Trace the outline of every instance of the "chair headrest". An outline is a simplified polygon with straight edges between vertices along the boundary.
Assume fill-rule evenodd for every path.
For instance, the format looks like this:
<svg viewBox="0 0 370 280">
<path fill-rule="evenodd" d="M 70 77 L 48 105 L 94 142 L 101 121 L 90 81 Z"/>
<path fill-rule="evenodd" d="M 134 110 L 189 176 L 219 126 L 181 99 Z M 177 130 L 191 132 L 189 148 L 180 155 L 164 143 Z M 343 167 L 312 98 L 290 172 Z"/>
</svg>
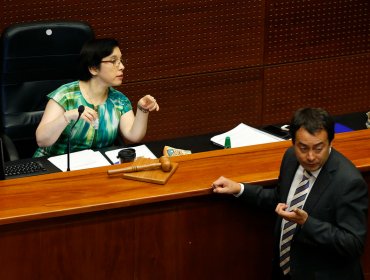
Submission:
<svg viewBox="0 0 370 280">
<path fill-rule="evenodd" d="M 12 83 L 24 81 L 29 81 L 41 79 L 49 79 L 65 77 L 71 77 L 71 73 L 67 73 L 69 69 L 75 77 L 76 67 L 70 67 L 77 64 L 80 51 L 83 44 L 94 37 L 93 31 L 89 25 L 83 22 L 66 22 L 68 21 L 56 22 L 51 22 L 39 22 L 15 24 L 5 29 L 1 37 L 1 53 L 2 61 L 1 70 L 3 78 L 2 83 Z"/>
</svg>

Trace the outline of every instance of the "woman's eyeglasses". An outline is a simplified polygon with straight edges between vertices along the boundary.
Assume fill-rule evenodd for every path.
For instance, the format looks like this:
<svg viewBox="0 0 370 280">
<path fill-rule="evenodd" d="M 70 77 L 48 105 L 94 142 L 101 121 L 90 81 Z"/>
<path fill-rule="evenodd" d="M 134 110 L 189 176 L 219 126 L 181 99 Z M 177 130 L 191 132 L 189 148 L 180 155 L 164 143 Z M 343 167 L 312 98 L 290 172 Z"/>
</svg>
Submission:
<svg viewBox="0 0 370 280">
<path fill-rule="evenodd" d="M 101 63 L 112 63 L 115 67 L 119 68 L 119 67 L 122 62 L 123 67 L 124 65 L 124 61 L 122 58 L 120 59 L 104 60 L 101 61 Z"/>
</svg>

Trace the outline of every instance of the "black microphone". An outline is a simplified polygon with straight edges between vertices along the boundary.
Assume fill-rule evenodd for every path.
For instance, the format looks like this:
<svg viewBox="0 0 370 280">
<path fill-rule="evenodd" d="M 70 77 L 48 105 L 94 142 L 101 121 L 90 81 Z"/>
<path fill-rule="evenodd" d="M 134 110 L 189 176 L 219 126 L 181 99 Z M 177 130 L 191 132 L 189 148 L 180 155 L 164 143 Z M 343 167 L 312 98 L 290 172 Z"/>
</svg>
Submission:
<svg viewBox="0 0 370 280">
<path fill-rule="evenodd" d="M 85 109 L 86 108 L 82 105 L 81 104 L 78 108 L 78 112 L 79 114 L 77 119 L 73 125 L 72 126 L 69 133 L 67 141 L 67 171 L 70 171 L 70 137 L 73 129 L 77 123 Z"/>
</svg>

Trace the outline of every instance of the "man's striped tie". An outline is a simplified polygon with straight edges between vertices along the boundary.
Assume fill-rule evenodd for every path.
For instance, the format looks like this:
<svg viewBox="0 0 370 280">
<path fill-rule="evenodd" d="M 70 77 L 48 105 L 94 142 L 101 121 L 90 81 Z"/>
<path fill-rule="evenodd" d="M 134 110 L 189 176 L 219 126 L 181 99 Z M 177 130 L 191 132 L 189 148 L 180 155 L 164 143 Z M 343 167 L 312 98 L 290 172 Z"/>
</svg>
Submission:
<svg viewBox="0 0 370 280">
<path fill-rule="evenodd" d="M 290 272 L 290 246 L 297 224 L 283 219 L 282 224 L 283 232 L 281 241 L 280 246 L 280 266 L 284 274 L 285 275 Z M 311 175 L 308 171 L 304 170 L 302 179 L 296 189 L 293 197 L 290 203 L 290 205 L 287 211 L 297 208 L 302 209 L 309 189 L 309 179 Z"/>
</svg>

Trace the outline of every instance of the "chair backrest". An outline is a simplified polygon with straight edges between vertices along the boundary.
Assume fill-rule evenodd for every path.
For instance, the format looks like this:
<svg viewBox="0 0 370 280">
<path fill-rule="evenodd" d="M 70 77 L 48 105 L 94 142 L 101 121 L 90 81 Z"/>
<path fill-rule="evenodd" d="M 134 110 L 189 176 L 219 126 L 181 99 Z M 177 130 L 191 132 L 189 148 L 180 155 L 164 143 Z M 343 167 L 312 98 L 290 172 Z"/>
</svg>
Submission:
<svg viewBox="0 0 370 280">
<path fill-rule="evenodd" d="M 37 147 L 35 136 L 36 129 L 40 121 L 47 102 L 46 95 L 64 83 L 77 79 L 77 66 L 79 54 L 83 44 L 94 37 L 94 33 L 89 25 L 82 22 L 55 21 L 51 22 L 38 22 L 15 24 L 5 29 L 1 36 L 1 72 L 0 107 L 1 133 L 8 135 L 17 148 L 20 158 L 26 158 L 31 157 Z"/>
</svg>

